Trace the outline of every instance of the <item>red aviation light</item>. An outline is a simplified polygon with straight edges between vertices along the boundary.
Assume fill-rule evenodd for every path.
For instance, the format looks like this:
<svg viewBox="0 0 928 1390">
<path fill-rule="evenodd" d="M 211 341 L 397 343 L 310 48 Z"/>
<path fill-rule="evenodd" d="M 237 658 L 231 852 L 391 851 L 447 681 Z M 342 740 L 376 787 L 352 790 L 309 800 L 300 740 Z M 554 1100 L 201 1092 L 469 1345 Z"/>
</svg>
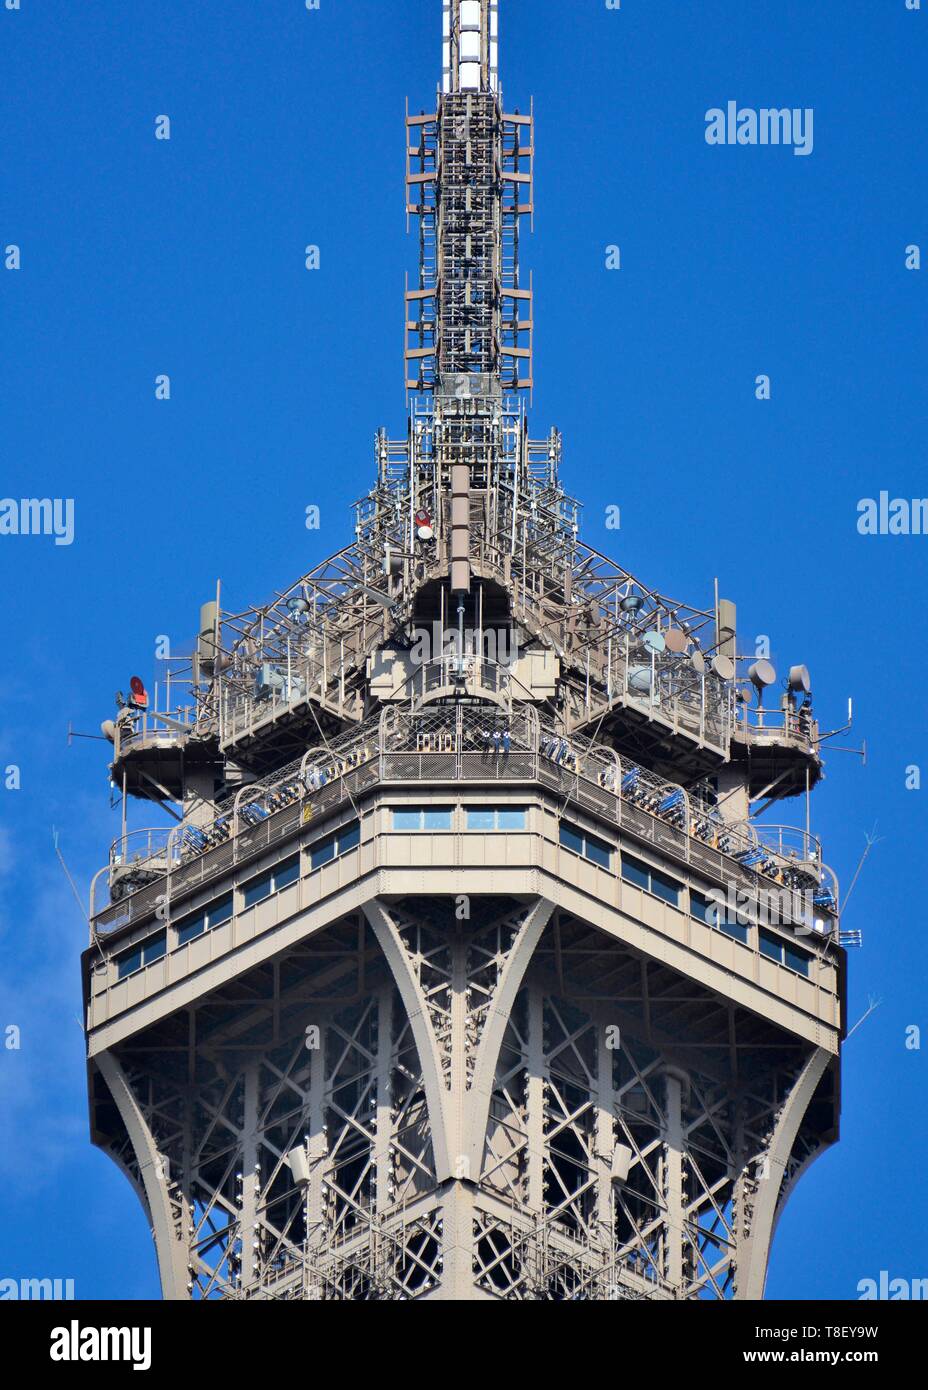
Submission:
<svg viewBox="0 0 928 1390">
<path fill-rule="evenodd" d="M 138 709 L 148 709 L 148 696 L 141 678 L 134 676 L 130 678 L 130 688 L 131 694 L 129 702 L 132 706 Z"/>
</svg>

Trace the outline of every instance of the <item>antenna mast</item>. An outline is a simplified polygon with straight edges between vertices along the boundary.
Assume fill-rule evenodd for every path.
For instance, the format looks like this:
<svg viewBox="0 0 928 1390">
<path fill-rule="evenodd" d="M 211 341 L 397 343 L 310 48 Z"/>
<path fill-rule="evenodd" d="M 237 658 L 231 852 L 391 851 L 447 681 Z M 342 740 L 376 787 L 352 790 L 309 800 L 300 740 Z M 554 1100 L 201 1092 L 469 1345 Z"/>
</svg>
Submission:
<svg viewBox="0 0 928 1390">
<path fill-rule="evenodd" d="M 460 594 L 470 589 L 469 538 L 474 509 L 471 494 L 495 489 L 503 472 L 517 473 L 522 402 L 510 397 L 531 388 L 532 291 L 520 282 L 519 245 L 521 220 L 532 213 L 533 116 L 503 113 L 498 72 L 498 0 L 445 0 L 443 11 L 443 77 L 435 114 L 407 116 L 407 212 L 419 218 L 419 287 L 406 292 L 406 387 L 414 396 L 413 413 L 432 442 L 435 498 L 449 495 L 451 591 Z"/>
</svg>

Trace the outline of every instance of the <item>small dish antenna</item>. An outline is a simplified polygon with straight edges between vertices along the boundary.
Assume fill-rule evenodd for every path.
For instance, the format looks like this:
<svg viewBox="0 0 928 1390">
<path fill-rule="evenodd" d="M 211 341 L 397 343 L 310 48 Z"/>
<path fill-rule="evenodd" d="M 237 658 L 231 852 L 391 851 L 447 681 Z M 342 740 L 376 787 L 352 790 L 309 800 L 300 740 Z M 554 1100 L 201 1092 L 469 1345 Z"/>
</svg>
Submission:
<svg viewBox="0 0 928 1390">
<path fill-rule="evenodd" d="M 689 639 L 681 628 L 673 627 L 667 629 L 664 635 L 665 643 L 667 650 L 674 653 L 683 653 L 686 649 L 689 643 Z"/>
<path fill-rule="evenodd" d="M 761 659 L 753 663 L 748 670 L 748 677 L 758 693 L 758 702 L 762 701 L 764 690 L 776 682 L 776 670 L 769 661 Z"/>
</svg>

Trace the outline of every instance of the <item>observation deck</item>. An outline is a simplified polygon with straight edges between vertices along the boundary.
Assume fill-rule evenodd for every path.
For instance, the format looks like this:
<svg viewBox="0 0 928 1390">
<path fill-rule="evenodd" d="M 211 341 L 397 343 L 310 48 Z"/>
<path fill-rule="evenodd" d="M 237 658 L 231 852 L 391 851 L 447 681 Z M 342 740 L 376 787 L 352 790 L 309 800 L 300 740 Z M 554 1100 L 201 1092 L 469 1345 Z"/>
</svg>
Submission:
<svg viewBox="0 0 928 1390">
<path fill-rule="evenodd" d="M 647 948 L 664 959 L 679 949 L 681 970 L 729 990 L 737 977 L 754 988 L 767 981 L 763 1012 L 806 1010 L 839 1033 L 838 984 L 844 960 L 838 937 L 839 887 L 815 837 L 790 827 L 727 824 L 703 798 L 578 735 L 567 737 L 526 703 L 506 712 L 498 704 L 466 700 L 388 707 L 354 734 L 315 748 L 274 777 L 241 788 L 211 824 L 137 832 L 115 842 L 108 865 L 95 877 L 92 894 L 91 1028 L 112 1041 L 112 1022 L 163 995 L 164 1007 L 197 977 L 254 950 L 280 951 L 289 921 L 298 935 L 313 929 L 304 916 L 329 924 L 374 895 L 546 894 L 627 940 L 662 935 Z M 266 879 L 276 906 L 251 906 L 249 885 Z M 490 809 L 499 814 L 491 830 L 480 828 Z M 413 814 L 422 814 L 419 829 L 404 829 Z M 286 881 L 275 887 L 283 863 Z"/>
</svg>

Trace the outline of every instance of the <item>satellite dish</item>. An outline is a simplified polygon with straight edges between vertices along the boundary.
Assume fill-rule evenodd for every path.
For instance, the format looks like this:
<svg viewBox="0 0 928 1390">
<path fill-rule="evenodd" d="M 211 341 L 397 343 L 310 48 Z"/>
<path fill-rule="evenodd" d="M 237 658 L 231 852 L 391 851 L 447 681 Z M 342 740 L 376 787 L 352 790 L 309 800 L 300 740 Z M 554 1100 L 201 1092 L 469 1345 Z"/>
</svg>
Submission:
<svg viewBox="0 0 928 1390">
<path fill-rule="evenodd" d="M 664 635 L 665 643 L 667 650 L 676 653 L 681 653 L 685 651 L 689 643 L 687 635 L 680 628 L 672 627 L 667 629 Z"/>
<path fill-rule="evenodd" d="M 639 595 L 633 594 L 629 594 L 620 601 L 619 606 L 624 613 L 635 615 L 644 607 L 644 599 Z"/>
<path fill-rule="evenodd" d="M 305 613 L 309 610 L 309 604 L 305 598 L 294 596 L 287 601 L 287 608 L 292 614 Z"/>
<path fill-rule="evenodd" d="M 695 672 L 700 676 L 705 675 L 706 669 L 706 662 L 703 654 L 700 650 L 695 650 L 690 657 L 691 664 Z"/>
<path fill-rule="evenodd" d="M 129 703 L 138 708 L 147 708 L 148 704 L 148 696 L 141 678 L 137 676 L 132 676 L 130 680 L 130 689 L 131 693 Z"/>
<path fill-rule="evenodd" d="M 711 670 L 719 679 L 727 681 L 733 679 L 735 674 L 735 667 L 733 662 L 729 657 L 722 655 L 717 655 L 712 659 L 711 666 Z"/>
<path fill-rule="evenodd" d="M 809 695 L 811 688 L 810 674 L 807 667 L 803 665 L 798 665 L 790 667 L 788 679 L 788 689 L 794 692 Z"/>
<path fill-rule="evenodd" d="M 110 720 L 102 721 L 100 726 L 102 735 L 111 743 L 115 743 L 115 738 L 116 726 L 114 721 Z"/>
<path fill-rule="evenodd" d="M 633 693 L 645 695 L 651 692 L 651 670 L 650 666 L 629 667 L 628 678 L 628 687 Z"/>
<path fill-rule="evenodd" d="M 643 643 L 648 649 L 656 654 L 664 651 L 666 644 L 664 635 L 659 631 L 653 630 L 646 633 L 643 638 Z"/>
<path fill-rule="evenodd" d="M 776 681 L 776 670 L 768 660 L 758 660 L 749 667 L 748 675 L 751 682 L 760 693 Z"/>
</svg>

